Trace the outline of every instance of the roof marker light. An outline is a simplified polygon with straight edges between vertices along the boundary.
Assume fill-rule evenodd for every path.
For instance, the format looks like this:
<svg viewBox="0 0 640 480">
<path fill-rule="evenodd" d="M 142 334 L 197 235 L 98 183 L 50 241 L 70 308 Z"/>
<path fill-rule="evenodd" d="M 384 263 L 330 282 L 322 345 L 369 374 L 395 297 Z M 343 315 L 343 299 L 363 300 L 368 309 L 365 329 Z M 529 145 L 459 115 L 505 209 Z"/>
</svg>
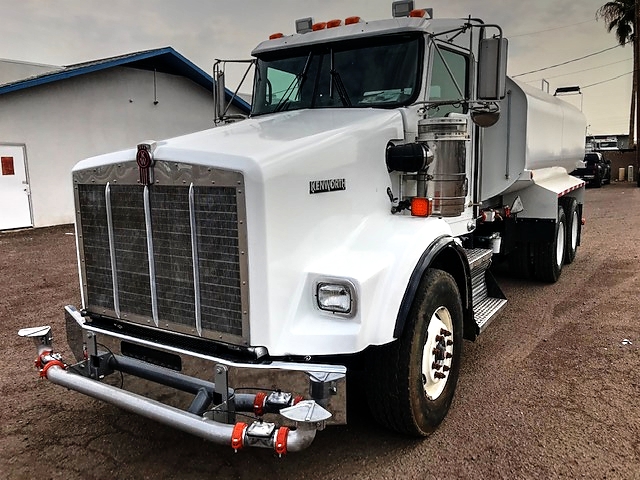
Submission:
<svg viewBox="0 0 640 480">
<path fill-rule="evenodd" d="M 421 18 L 425 17 L 426 13 L 426 10 L 422 9 L 414 9 L 409 13 L 409 17 L 416 18 Z"/>
<path fill-rule="evenodd" d="M 331 21 L 327 22 L 327 28 L 333 28 L 338 27 L 342 25 L 342 20 L 338 19 L 333 19 L 335 20 L 329 20 Z"/>
<path fill-rule="evenodd" d="M 272 40 L 282 38 L 284 37 L 283 33 L 277 32 L 279 33 L 274 33 L 269 36 L 269 40 Z"/>
<path fill-rule="evenodd" d="M 313 31 L 317 31 L 325 29 L 327 27 L 327 23 L 325 22 L 319 22 L 314 24 L 313 23 L 312 29 Z"/>
<path fill-rule="evenodd" d="M 302 34 L 307 33 L 313 31 L 312 27 L 314 23 L 312 17 L 308 17 L 306 18 L 299 19 L 295 21 L 296 29 L 296 33 Z"/>
<path fill-rule="evenodd" d="M 345 19 L 345 25 L 350 25 L 352 24 L 361 23 L 362 21 L 361 17 L 357 16 L 352 16 Z"/>
</svg>

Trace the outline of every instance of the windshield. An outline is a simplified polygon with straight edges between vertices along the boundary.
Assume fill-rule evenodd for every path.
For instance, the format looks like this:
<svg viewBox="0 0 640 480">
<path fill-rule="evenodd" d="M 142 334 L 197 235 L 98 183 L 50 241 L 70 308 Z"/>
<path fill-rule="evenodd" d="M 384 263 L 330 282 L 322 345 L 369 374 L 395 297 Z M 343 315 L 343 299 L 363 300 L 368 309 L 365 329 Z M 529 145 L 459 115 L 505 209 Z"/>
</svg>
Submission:
<svg viewBox="0 0 640 480">
<path fill-rule="evenodd" d="M 283 50 L 265 53 L 258 58 L 254 92 L 252 114 L 257 115 L 280 111 L 313 108 L 351 108 L 376 107 L 391 108 L 411 104 L 419 94 L 423 46 L 422 36 L 404 34 L 371 39 L 344 41 L 338 43 L 307 46 L 293 50 Z"/>
</svg>

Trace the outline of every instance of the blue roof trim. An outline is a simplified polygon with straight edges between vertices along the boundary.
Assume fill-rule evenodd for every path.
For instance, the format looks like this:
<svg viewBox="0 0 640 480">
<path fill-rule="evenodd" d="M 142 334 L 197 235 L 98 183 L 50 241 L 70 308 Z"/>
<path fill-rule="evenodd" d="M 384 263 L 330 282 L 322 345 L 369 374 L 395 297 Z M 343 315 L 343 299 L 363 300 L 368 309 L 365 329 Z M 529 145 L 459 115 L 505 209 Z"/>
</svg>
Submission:
<svg viewBox="0 0 640 480">
<path fill-rule="evenodd" d="M 178 74 L 190 79 L 209 91 L 213 91 L 213 80 L 211 76 L 169 46 L 164 48 L 135 53 L 79 64 L 67 66 L 64 70 L 47 73 L 15 82 L 0 86 L 0 95 L 26 89 L 67 79 L 120 66 L 126 66 L 151 70 L 155 68 L 166 73 Z M 234 97 L 232 104 L 248 115 L 252 106 L 240 97 Z M 228 98 L 232 97 L 233 93 L 227 89 L 226 93 Z"/>
</svg>

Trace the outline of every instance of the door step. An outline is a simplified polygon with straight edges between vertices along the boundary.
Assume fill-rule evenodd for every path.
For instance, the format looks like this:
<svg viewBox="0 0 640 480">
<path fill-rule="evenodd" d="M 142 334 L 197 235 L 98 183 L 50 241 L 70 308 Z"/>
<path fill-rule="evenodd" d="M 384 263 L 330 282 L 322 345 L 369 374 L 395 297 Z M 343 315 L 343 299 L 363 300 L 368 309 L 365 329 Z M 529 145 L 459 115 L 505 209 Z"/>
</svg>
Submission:
<svg viewBox="0 0 640 480">
<path fill-rule="evenodd" d="M 492 320 L 496 318 L 498 314 L 507 303 L 506 299 L 487 297 L 478 304 L 474 306 L 474 319 L 478 328 L 478 333 L 482 333 Z"/>
<path fill-rule="evenodd" d="M 507 303 L 506 298 L 500 289 L 489 269 L 492 258 L 492 249 L 485 249 L 478 248 L 466 250 L 471 272 L 473 314 L 477 329 L 477 334 L 482 333 L 497 316 Z"/>
</svg>

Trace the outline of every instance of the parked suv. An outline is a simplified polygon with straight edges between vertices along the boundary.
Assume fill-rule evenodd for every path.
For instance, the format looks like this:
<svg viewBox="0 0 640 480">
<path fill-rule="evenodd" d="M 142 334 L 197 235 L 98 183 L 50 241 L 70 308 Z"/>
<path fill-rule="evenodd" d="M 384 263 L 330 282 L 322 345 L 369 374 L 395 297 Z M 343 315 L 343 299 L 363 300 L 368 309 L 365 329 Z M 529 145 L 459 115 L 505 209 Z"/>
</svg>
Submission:
<svg viewBox="0 0 640 480">
<path fill-rule="evenodd" d="M 592 186 L 598 188 L 606 183 L 610 183 L 611 179 L 611 164 L 610 160 L 606 160 L 600 152 L 590 152 L 585 155 L 583 165 L 571 172 L 571 175 L 578 177 L 586 181 Z"/>
</svg>

